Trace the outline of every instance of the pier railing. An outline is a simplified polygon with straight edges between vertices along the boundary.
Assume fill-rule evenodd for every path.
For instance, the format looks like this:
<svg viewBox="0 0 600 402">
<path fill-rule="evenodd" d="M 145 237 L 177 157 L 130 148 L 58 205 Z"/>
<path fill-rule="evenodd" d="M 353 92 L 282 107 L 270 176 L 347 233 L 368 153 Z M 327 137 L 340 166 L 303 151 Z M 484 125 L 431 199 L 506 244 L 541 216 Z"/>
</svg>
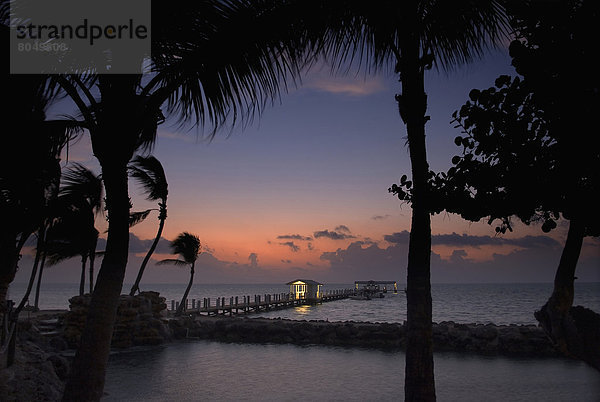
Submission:
<svg viewBox="0 0 600 402">
<path fill-rule="evenodd" d="M 216 315 L 221 314 L 225 315 L 244 314 L 293 307 L 306 304 L 314 304 L 343 299 L 355 294 L 355 289 L 339 289 L 321 292 L 317 297 L 301 297 L 297 298 L 294 294 L 288 293 L 267 294 L 250 296 L 251 295 L 238 296 L 226 298 L 224 297 L 196 299 L 185 299 L 183 309 L 187 314 L 210 315 Z M 167 307 L 170 313 L 176 311 L 179 307 L 179 301 L 171 300 Z"/>
</svg>

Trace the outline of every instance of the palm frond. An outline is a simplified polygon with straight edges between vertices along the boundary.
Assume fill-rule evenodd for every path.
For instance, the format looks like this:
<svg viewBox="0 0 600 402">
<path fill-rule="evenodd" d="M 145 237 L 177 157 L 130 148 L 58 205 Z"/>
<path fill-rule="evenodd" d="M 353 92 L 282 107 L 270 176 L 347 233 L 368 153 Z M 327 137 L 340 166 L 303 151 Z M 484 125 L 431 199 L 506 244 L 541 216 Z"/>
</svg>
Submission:
<svg viewBox="0 0 600 402">
<path fill-rule="evenodd" d="M 191 234 L 187 232 L 183 232 L 176 237 L 170 244 L 172 250 L 174 254 L 178 254 L 189 264 L 193 263 L 197 258 L 201 250 L 201 244 L 199 238 L 195 235 Z"/>
<path fill-rule="evenodd" d="M 172 7 L 161 11 L 161 19 L 153 23 L 153 66 L 157 74 L 157 89 L 153 94 L 154 102 L 159 105 L 166 101 L 168 111 L 178 116 L 182 123 L 194 119 L 197 124 L 219 126 L 229 119 L 234 123 L 239 118 L 251 120 L 255 114 L 260 113 L 267 101 L 278 99 L 281 90 L 287 90 L 288 81 L 296 82 L 304 65 L 308 60 L 301 45 L 302 35 L 295 31 L 293 21 L 297 18 L 291 15 L 291 7 L 285 7 L 286 2 L 268 0 L 212 1 L 195 1 L 193 7 L 186 7 L 186 14 L 182 16 Z M 279 35 L 272 35 L 275 30 Z"/>
<path fill-rule="evenodd" d="M 422 34 L 423 42 L 422 47 L 433 52 L 434 64 L 443 70 L 448 70 L 456 66 L 470 62 L 475 58 L 481 57 L 486 50 L 498 45 L 509 36 L 509 23 L 507 15 L 501 1 L 491 0 L 472 0 L 457 2 L 438 1 L 424 2 L 429 4 L 425 14 L 422 18 Z"/>
<path fill-rule="evenodd" d="M 455 2 L 440 0 L 423 0 L 414 2 L 398 1 L 366 2 L 362 0 L 343 0 L 334 2 L 322 2 L 323 14 L 328 14 L 329 18 L 308 18 L 308 29 L 316 29 L 321 38 L 315 40 L 324 57 L 335 67 L 334 71 L 342 71 L 353 63 L 366 70 L 387 70 L 394 68 L 401 59 L 404 38 L 408 35 L 417 35 L 420 40 L 420 50 L 422 55 L 432 57 L 431 62 L 437 69 L 448 70 L 482 55 L 487 49 L 500 44 L 509 34 L 509 24 L 502 0 L 470 0 Z"/>
<path fill-rule="evenodd" d="M 147 209 L 149 210 L 142 211 L 130 212 L 129 219 L 129 226 L 130 228 L 145 220 L 148 216 L 151 211 L 156 210 L 154 209 Z"/>
<path fill-rule="evenodd" d="M 168 185 L 165 172 L 163 167 L 159 160 L 153 156 L 144 156 L 138 155 L 129 163 L 129 170 L 130 176 L 136 179 L 141 185 L 149 201 L 166 200 L 168 193 Z"/>
<path fill-rule="evenodd" d="M 62 186 L 60 191 L 61 195 L 76 198 L 85 199 L 91 208 L 98 213 L 102 210 L 102 206 L 104 195 L 104 189 L 102 180 L 100 175 L 97 175 L 86 167 L 78 163 L 73 163 L 69 168 L 65 169 L 62 175 Z"/>
<path fill-rule="evenodd" d="M 171 265 L 182 266 L 186 266 L 191 265 L 187 262 L 182 260 L 176 259 L 166 259 L 156 262 L 156 265 Z"/>
</svg>

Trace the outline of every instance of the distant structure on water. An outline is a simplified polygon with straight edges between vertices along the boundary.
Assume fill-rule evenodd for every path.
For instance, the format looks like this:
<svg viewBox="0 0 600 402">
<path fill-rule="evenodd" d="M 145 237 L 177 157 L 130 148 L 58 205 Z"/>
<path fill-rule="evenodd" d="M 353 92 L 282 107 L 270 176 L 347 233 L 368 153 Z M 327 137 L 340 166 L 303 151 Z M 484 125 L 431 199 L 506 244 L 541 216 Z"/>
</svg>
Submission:
<svg viewBox="0 0 600 402">
<path fill-rule="evenodd" d="M 295 299 L 305 299 L 311 301 L 315 301 L 321 299 L 322 296 L 321 287 L 323 284 L 312 280 L 298 279 L 287 283 L 286 285 L 290 286 L 290 294 L 292 294 Z"/>
<path fill-rule="evenodd" d="M 359 293 L 370 295 L 377 293 L 386 293 L 388 290 L 387 286 L 392 284 L 393 288 L 393 292 L 397 293 L 397 281 L 376 281 L 370 280 L 368 281 L 355 281 L 355 290 Z"/>
</svg>

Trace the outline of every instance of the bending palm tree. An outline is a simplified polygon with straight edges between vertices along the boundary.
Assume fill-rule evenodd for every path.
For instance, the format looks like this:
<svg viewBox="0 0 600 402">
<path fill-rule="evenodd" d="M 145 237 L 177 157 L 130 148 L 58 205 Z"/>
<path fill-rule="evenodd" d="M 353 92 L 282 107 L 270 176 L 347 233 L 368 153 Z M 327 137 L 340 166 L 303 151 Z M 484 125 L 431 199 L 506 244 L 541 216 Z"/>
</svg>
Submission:
<svg viewBox="0 0 600 402">
<path fill-rule="evenodd" d="M 159 227 L 156 236 L 141 265 L 134 284 L 131 289 L 130 294 L 132 297 L 139 289 L 139 285 L 146 266 L 149 260 L 156 248 L 161 237 L 167 215 L 167 207 L 168 185 L 165 173 L 160 161 L 153 156 L 145 157 L 139 155 L 130 163 L 130 175 L 135 178 L 141 183 L 149 201 L 158 201 L 159 209 Z"/>
<path fill-rule="evenodd" d="M 174 254 L 179 254 L 183 259 L 166 259 L 159 262 L 158 264 L 172 264 L 180 266 L 190 265 L 190 279 L 181 301 L 176 311 L 175 315 L 180 316 L 184 310 L 188 295 L 193 283 L 195 263 L 199 254 L 201 253 L 201 245 L 198 237 L 187 232 L 182 232 L 176 239 L 171 242 L 171 247 Z"/>
</svg>

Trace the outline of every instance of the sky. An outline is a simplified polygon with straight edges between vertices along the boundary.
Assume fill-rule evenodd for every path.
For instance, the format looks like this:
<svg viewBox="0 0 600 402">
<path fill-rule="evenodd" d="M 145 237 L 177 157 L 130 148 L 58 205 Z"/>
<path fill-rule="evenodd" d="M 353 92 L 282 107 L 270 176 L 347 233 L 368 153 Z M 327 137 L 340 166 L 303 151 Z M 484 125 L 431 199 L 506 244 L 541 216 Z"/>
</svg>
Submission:
<svg viewBox="0 0 600 402">
<path fill-rule="evenodd" d="M 308 72 L 298 87 L 292 87 L 248 126 L 219 131 L 213 141 L 207 141 L 196 128 L 181 128 L 169 121 L 161 126 L 153 153 L 164 165 L 169 185 L 168 215 L 161 242 L 145 275 L 143 283 L 185 283 L 190 270 L 168 266 L 154 266 L 155 261 L 170 257 L 168 242 L 184 231 L 198 235 L 204 248 L 196 267 L 196 281 L 206 283 L 284 283 L 297 278 L 312 279 L 327 283 L 351 283 L 356 280 L 392 280 L 405 283 L 411 209 L 386 190 L 404 174 L 411 175 L 405 128 L 399 116 L 394 96 L 402 90 L 395 75 L 382 73 L 373 75 L 352 72 L 345 76 L 333 76 L 325 65 Z M 432 218 L 432 283 L 533 282 L 552 282 L 569 224 L 563 221 L 556 230 L 544 235 L 539 226 L 516 225 L 513 233 L 496 237 L 493 225 L 468 222 L 455 215 L 443 213 Z M 451 158 L 460 151 L 452 141 L 460 132 L 451 123 L 451 114 L 467 101 L 470 89 L 491 87 L 500 74 L 515 75 L 506 49 L 492 50 L 481 60 L 448 72 L 429 71 L 425 78 L 428 100 L 427 149 L 430 166 L 435 171 L 448 170 Z M 130 254 L 125 283 L 132 283 L 142 260 L 158 228 L 157 212 L 144 222 L 131 229 Z M 600 241 L 586 238 L 577 271 L 579 281 L 600 281 Z M 78 161 L 99 172 L 87 134 L 63 156 L 62 166 Z M 75 282 L 79 280 L 79 261 L 74 259 L 45 271 L 48 282 Z M 130 182 L 134 211 L 152 208 L 135 183 Z M 31 256 L 25 255 L 15 282 L 27 282 Z M 53 113 L 77 113 L 63 103 Z M 102 233 L 106 228 L 106 221 L 100 215 L 96 224 Z"/>
</svg>

